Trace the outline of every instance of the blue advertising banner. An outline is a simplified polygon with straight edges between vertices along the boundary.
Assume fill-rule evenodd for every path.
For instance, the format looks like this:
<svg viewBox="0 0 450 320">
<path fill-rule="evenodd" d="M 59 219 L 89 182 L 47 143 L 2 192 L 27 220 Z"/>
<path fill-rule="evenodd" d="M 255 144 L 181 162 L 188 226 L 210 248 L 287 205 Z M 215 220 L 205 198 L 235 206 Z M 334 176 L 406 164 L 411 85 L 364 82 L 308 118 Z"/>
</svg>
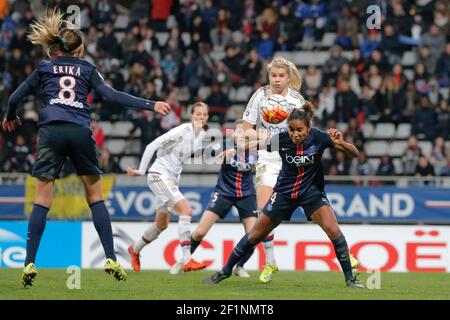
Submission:
<svg viewBox="0 0 450 320">
<path fill-rule="evenodd" d="M 364 223 L 371 222 L 395 222 L 414 223 L 418 222 L 431 223 L 450 223 L 450 190 L 430 187 L 401 188 L 391 187 L 360 187 L 328 185 L 326 191 L 329 199 L 340 222 Z M 155 213 L 155 198 L 152 192 L 145 186 L 122 186 L 114 185 L 106 199 L 106 204 L 113 220 L 153 220 Z M 0 219 L 13 217 L 24 218 L 24 186 L 6 186 L 2 185 L 0 189 Z M 206 208 L 214 189 L 210 187 L 181 187 L 180 190 L 189 201 L 193 210 L 193 221 L 198 221 Z M 301 208 L 294 213 L 291 222 L 306 221 Z M 239 221 L 239 215 L 234 207 L 225 221 Z M 172 220 L 177 220 L 175 215 Z"/>
<path fill-rule="evenodd" d="M 58 268 L 67 267 L 71 265 L 81 266 L 81 247 L 82 241 L 81 222 L 61 222 L 51 221 L 47 223 L 45 231 L 41 241 L 36 259 L 36 265 L 45 268 Z M 27 221 L 4 221 L 0 223 L 0 267 L 17 268 L 23 268 L 26 255 Z"/>
<path fill-rule="evenodd" d="M 24 215 L 25 191 L 25 185 L 0 185 L 0 218 L 22 218 Z"/>
</svg>

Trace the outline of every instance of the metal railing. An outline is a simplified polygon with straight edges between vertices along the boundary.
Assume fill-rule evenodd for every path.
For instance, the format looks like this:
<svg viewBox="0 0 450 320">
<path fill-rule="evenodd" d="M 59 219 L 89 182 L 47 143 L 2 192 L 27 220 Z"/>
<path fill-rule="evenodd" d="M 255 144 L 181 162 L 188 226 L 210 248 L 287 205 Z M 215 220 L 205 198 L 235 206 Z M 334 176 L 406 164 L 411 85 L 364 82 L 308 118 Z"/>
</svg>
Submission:
<svg viewBox="0 0 450 320">
<path fill-rule="evenodd" d="M 328 176 L 325 176 L 326 184 L 354 186 L 369 187 L 379 187 L 390 186 L 402 188 L 407 187 L 423 187 L 450 188 L 450 177 L 430 177 L 408 176 Z M 217 174 L 182 174 L 180 184 L 182 186 L 195 186 L 204 187 L 215 186 L 217 179 Z M 23 173 L 0 173 L 0 185 L 15 185 L 24 184 L 27 174 Z M 136 185 L 138 186 L 147 185 L 146 177 L 130 177 L 124 174 L 118 174 L 116 177 L 116 183 L 123 185 Z"/>
</svg>

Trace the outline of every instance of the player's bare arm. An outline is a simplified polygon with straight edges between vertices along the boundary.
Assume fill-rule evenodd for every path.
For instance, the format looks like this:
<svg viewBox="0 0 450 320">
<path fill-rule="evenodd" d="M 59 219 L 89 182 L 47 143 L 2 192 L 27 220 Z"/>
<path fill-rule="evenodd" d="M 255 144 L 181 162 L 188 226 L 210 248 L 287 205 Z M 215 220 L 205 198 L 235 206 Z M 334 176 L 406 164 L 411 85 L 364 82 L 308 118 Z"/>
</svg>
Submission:
<svg viewBox="0 0 450 320">
<path fill-rule="evenodd" d="M 347 155 L 351 157 L 357 157 L 359 153 L 358 149 L 352 144 L 345 141 L 344 141 L 343 137 L 343 133 L 336 129 L 332 128 L 327 131 L 334 144 L 335 149 L 343 152 Z"/>
</svg>

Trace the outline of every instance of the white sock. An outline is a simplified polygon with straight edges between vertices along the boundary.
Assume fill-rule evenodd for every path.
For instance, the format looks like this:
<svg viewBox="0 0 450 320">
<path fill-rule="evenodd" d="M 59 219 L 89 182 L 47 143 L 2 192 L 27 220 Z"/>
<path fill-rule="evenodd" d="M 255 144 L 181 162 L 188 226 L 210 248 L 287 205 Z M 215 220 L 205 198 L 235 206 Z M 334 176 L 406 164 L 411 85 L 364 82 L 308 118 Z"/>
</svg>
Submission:
<svg viewBox="0 0 450 320">
<path fill-rule="evenodd" d="M 182 250 L 183 258 L 182 262 L 184 263 L 188 262 L 191 258 L 190 247 L 191 247 L 190 232 L 190 228 L 191 216 L 179 216 L 178 225 L 178 229 L 180 245 Z"/>
<path fill-rule="evenodd" d="M 266 257 L 266 264 L 269 264 L 276 265 L 276 262 L 274 256 L 274 239 L 273 241 L 274 235 L 274 231 L 272 231 L 262 242 Z M 271 240 L 266 240 L 266 239 L 270 239 Z"/>
<path fill-rule="evenodd" d="M 158 229 L 155 224 L 152 224 L 144 233 L 144 235 L 134 244 L 133 249 L 135 253 L 140 253 L 141 250 L 148 244 L 157 238 L 158 236 L 162 231 L 163 230 Z"/>
</svg>

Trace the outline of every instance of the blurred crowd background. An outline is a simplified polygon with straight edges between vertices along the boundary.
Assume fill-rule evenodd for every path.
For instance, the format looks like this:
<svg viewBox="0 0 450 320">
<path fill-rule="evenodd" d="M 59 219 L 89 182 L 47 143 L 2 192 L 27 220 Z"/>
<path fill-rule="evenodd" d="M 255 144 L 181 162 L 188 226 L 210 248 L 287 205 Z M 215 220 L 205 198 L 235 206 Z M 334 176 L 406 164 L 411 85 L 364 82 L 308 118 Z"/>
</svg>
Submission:
<svg viewBox="0 0 450 320">
<path fill-rule="evenodd" d="M 377 1 L 287 0 L 270 1 L 258 0 L 161 0 L 127 1 L 100 0 L 56 1 L 0 0 L 0 106 L 3 119 L 9 96 L 45 56 L 42 48 L 31 45 L 26 37 L 30 23 L 56 6 L 64 12 L 73 3 L 81 8 L 81 27 L 86 37 L 86 60 L 93 63 L 115 89 L 153 100 L 164 100 L 171 104 L 174 112 L 162 118 L 149 112 L 132 110 L 101 101 L 94 93 L 90 95 L 93 134 L 99 150 L 100 165 L 105 172 L 122 173 L 127 165 L 136 165 L 145 146 L 156 137 L 186 120 L 188 106 L 195 101 L 204 101 L 211 106 L 211 125 L 215 128 L 233 127 L 234 120 L 240 118 L 252 92 L 268 82 L 266 66 L 274 55 L 281 55 L 293 60 L 301 71 L 303 78 L 302 95 L 316 106 L 315 125 L 322 128 L 337 127 L 361 150 L 359 158 L 352 160 L 340 153 L 326 152 L 323 160 L 328 175 L 430 176 L 450 175 L 450 111 L 449 107 L 450 53 L 449 2 L 444 0 Z M 40 100 L 38 93 L 23 100 L 19 110 L 24 125 L 14 134 L 0 133 L 0 172 L 28 172 L 34 161 Z M 367 29 L 367 6 L 377 4 L 381 14 L 380 29 Z"/>
</svg>

